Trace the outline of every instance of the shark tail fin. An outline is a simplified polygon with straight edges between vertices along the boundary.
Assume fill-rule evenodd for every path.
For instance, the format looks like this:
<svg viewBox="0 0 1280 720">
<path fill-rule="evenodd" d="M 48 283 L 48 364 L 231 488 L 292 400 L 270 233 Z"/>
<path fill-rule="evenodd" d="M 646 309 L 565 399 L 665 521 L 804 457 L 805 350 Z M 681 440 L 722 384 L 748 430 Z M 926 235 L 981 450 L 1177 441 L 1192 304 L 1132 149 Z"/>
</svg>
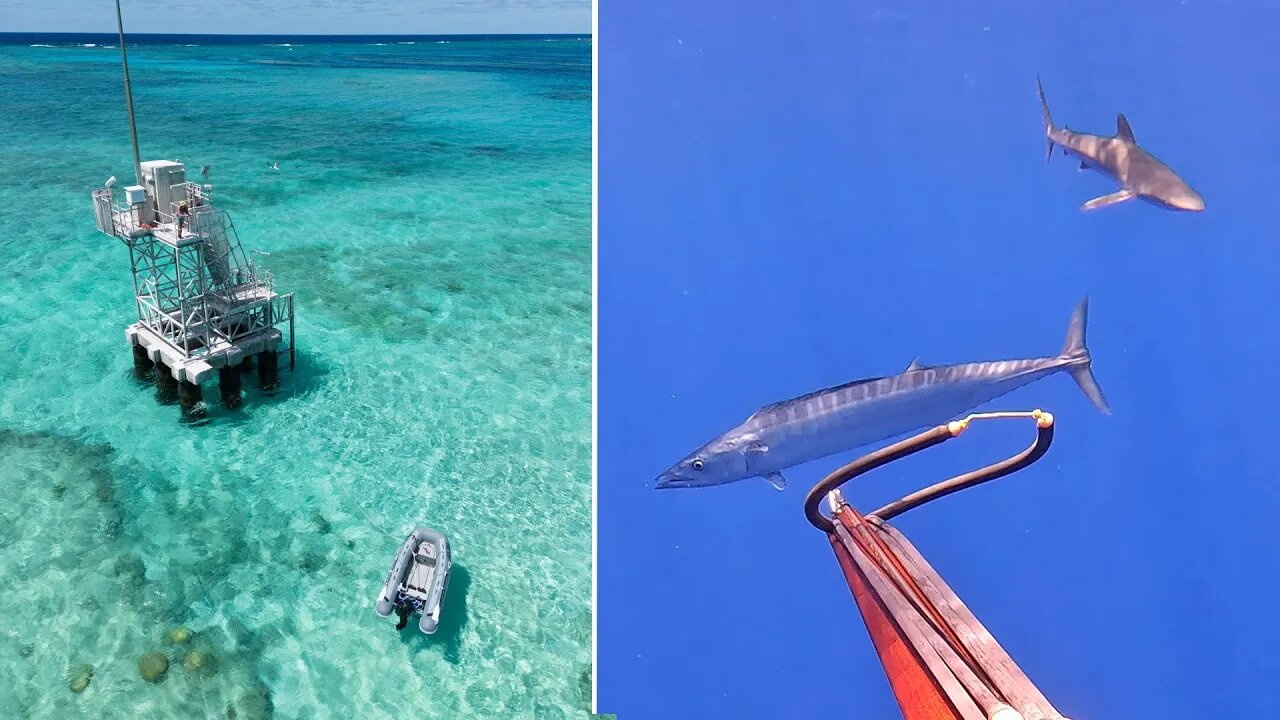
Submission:
<svg viewBox="0 0 1280 720">
<path fill-rule="evenodd" d="M 1060 358 L 1067 363 L 1068 371 L 1081 390 L 1096 408 L 1105 414 L 1110 414 L 1110 409 L 1104 395 L 1091 370 L 1091 356 L 1086 343 L 1086 336 L 1088 305 L 1088 298 L 1084 297 L 1073 312 L 1069 325 L 1066 340 Z"/>
<path fill-rule="evenodd" d="M 1038 92 L 1041 105 L 1045 133 L 1047 141 L 1046 162 L 1051 160 L 1054 143 L 1050 135 L 1054 127 L 1051 115 L 1041 80 L 1038 73 L 1036 77 L 1037 82 Z"/>
</svg>

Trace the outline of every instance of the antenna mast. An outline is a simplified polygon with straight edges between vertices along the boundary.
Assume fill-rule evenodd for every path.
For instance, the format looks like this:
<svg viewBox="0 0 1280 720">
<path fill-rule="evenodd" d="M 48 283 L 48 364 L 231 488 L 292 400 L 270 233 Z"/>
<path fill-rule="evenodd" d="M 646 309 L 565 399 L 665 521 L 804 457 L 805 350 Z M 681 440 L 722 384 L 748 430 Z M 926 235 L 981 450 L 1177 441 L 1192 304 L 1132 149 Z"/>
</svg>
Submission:
<svg viewBox="0 0 1280 720">
<path fill-rule="evenodd" d="M 144 184 L 140 158 L 140 154 L 131 91 L 131 85 L 127 60 L 127 56 L 120 3 L 120 0 L 116 0 L 116 4 L 119 39 L 124 77 L 124 87 L 129 120 L 132 146 L 135 164 L 136 181 L 139 186 Z"/>
</svg>

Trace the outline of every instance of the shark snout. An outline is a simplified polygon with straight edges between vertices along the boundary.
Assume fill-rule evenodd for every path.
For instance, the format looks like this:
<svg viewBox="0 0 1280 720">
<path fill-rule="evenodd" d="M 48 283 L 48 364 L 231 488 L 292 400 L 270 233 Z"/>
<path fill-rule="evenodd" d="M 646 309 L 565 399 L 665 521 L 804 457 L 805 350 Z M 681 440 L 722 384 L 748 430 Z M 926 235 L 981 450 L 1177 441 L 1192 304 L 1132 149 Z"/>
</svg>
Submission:
<svg viewBox="0 0 1280 720">
<path fill-rule="evenodd" d="M 1197 212 L 1205 210 L 1205 202 L 1202 196 L 1193 190 L 1188 189 L 1185 193 L 1180 194 L 1171 199 L 1169 203 L 1172 206 L 1180 210 Z"/>
<path fill-rule="evenodd" d="M 1206 206 L 1205 200 L 1196 190 L 1181 182 L 1176 182 L 1149 194 L 1157 201 L 1167 207 L 1176 210 L 1196 212 L 1203 211 Z"/>
</svg>

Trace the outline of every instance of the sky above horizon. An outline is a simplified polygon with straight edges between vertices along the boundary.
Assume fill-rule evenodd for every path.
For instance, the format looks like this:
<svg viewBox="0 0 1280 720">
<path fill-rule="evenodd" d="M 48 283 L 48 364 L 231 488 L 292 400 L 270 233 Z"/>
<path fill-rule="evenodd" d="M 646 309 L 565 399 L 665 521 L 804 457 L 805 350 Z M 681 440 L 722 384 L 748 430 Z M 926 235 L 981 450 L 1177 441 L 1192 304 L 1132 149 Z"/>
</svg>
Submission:
<svg viewBox="0 0 1280 720">
<path fill-rule="evenodd" d="M 261 2 L 235 0 L 214 4 L 197 3 L 190 0 L 120 0 L 127 32 L 143 33 L 248 34 L 354 34 L 591 33 L 591 0 L 272 0 Z M 0 7 L 0 28 L 9 32 L 116 32 L 113 4 L 106 0 L 6 0 Z"/>
</svg>

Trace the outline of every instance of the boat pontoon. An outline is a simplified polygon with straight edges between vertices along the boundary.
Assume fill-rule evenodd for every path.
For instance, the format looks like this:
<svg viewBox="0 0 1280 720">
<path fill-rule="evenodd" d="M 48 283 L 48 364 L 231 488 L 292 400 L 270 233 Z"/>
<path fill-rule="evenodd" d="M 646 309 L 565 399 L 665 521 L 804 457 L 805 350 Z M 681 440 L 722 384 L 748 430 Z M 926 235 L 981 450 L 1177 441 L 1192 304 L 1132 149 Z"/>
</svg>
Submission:
<svg viewBox="0 0 1280 720">
<path fill-rule="evenodd" d="M 448 541 L 444 534 L 432 529 L 418 527 L 409 535 L 399 549 L 387 579 L 379 595 L 375 608 L 379 616 L 388 617 L 394 612 L 399 616 L 400 622 L 396 629 L 403 629 L 412 613 L 420 615 L 419 630 L 428 636 L 436 631 L 445 594 L 447 589 L 451 563 Z"/>
</svg>

